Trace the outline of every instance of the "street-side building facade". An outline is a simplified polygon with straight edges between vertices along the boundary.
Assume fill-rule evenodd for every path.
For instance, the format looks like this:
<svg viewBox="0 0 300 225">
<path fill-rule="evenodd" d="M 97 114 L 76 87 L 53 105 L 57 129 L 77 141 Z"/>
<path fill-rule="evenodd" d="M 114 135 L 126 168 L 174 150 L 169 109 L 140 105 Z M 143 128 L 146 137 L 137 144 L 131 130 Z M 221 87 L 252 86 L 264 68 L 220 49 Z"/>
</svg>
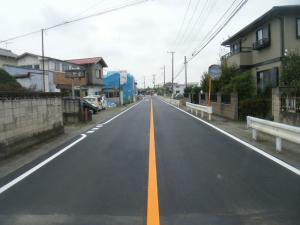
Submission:
<svg viewBox="0 0 300 225">
<path fill-rule="evenodd" d="M 274 7 L 263 15 L 228 39 L 221 44 L 224 46 L 230 47 L 230 52 L 221 58 L 221 62 L 229 65 L 234 65 L 239 69 L 243 70 L 250 69 L 253 76 L 256 82 L 257 89 L 262 89 L 271 84 L 272 88 L 279 86 L 279 81 L 281 73 L 280 69 L 282 57 L 290 51 L 300 51 L 300 5 L 294 6 L 282 6 Z"/>
</svg>

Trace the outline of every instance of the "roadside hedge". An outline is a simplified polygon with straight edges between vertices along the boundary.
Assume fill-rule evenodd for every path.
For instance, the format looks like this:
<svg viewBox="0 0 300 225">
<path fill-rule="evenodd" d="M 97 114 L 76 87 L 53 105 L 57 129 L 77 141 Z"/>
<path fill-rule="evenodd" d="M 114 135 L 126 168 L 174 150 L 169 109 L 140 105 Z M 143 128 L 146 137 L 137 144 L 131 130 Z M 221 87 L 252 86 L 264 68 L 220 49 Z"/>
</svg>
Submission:
<svg viewBox="0 0 300 225">
<path fill-rule="evenodd" d="M 250 98 L 252 99 L 247 99 L 240 101 L 239 102 L 238 110 L 239 114 L 239 120 L 245 120 L 247 116 L 251 116 L 261 118 L 265 118 L 269 117 L 269 114 L 271 110 L 271 99 L 269 98 Z"/>
</svg>

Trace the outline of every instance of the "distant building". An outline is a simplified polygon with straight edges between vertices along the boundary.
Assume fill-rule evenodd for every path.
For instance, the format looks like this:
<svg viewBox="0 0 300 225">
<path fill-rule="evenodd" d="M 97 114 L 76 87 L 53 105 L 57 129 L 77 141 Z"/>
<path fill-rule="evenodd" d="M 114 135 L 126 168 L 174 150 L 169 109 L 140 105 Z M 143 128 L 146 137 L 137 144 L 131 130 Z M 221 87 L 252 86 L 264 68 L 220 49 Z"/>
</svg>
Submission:
<svg viewBox="0 0 300 225">
<path fill-rule="evenodd" d="M 45 56 L 44 59 L 44 70 L 48 71 L 47 70 L 55 72 L 64 72 L 67 70 L 74 69 L 78 69 L 81 67 L 77 65 L 63 60 Z M 17 57 L 17 66 L 29 69 L 35 69 L 42 70 L 43 68 L 43 63 L 42 56 L 26 52 Z"/>
<path fill-rule="evenodd" d="M 103 68 L 107 67 L 106 63 L 102 57 L 96 57 L 92 58 L 85 58 L 79 59 L 67 60 L 67 62 L 83 67 L 85 69 L 86 77 L 86 83 L 84 88 L 86 89 L 87 95 L 97 95 L 103 92 L 102 87 L 103 89 Z"/>
<path fill-rule="evenodd" d="M 0 48 L 0 68 L 4 66 L 2 65 L 12 65 L 16 66 L 17 64 L 17 60 L 16 60 L 18 56 L 18 55 L 14 53 L 10 50 Z"/>
<path fill-rule="evenodd" d="M 49 79 L 53 81 L 56 86 L 56 90 L 59 89 L 63 92 L 67 93 L 71 93 L 72 80 L 68 78 L 65 78 L 65 71 L 72 69 L 81 69 L 80 66 L 66 61 L 54 58 L 45 56 L 44 59 L 45 81 L 46 92 L 48 91 L 52 91 L 52 89 L 47 89 Z M 42 72 L 43 66 L 43 60 L 42 56 L 26 52 L 22 54 L 17 57 L 17 66 L 24 69 L 32 70 L 36 70 Z M 60 81 L 62 80 L 67 81 L 61 85 Z M 51 76 L 53 75 L 53 77 L 48 77 L 48 75 Z M 78 90 L 76 93 L 79 95 Z M 34 82 L 32 85 L 36 85 Z M 75 84 L 77 84 L 76 81 L 75 79 Z M 41 77 L 44 75 L 42 73 Z M 30 79 L 29 81 L 34 81 Z M 75 87 L 78 88 L 78 86 Z"/>
<path fill-rule="evenodd" d="M 230 52 L 222 57 L 221 58 L 222 63 L 226 63 L 229 65 L 234 65 L 241 70 L 250 70 L 257 85 L 257 88 L 262 89 L 269 85 L 276 87 L 279 85 L 281 61 L 287 51 L 296 50 L 300 51 L 300 5 L 293 5 L 291 6 L 280 6 L 274 7 L 270 10 L 222 43 L 222 45 L 230 47 Z"/>
<path fill-rule="evenodd" d="M 79 59 L 69 60 L 63 60 L 45 56 L 44 59 L 44 70 L 47 77 L 48 72 L 53 73 L 53 80 L 57 88 L 62 92 L 71 94 L 72 88 L 72 82 L 74 82 L 75 95 L 79 97 L 83 97 L 87 95 L 97 95 L 102 92 L 103 82 L 103 68 L 108 66 L 101 57 Z M 43 68 L 43 60 L 42 56 L 30 53 L 25 53 L 17 57 L 17 65 L 22 68 L 40 70 Z M 66 77 L 66 73 L 72 70 L 80 70 L 84 72 L 84 77 L 73 79 Z"/>
<path fill-rule="evenodd" d="M 136 84 L 134 77 L 130 74 L 125 71 L 120 71 L 122 72 L 108 72 L 108 73 L 104 78 L 104 92 L 108 101 L 111 101 L 117 104 L 127 104 L 136 101 L 136 97 L 137 93 Z"/>
<path fill-rule="evenodd" d="M 168 82 L 164 84 L 164 86 L 171 94 L 172 92 L 172 87 L 178 84 L 176 83 Z"/>
<path fill-rule="evenodd" d="M 175 86 L 174 84 L 174 89 L 173 94 L 182 94 L 183 95 L 184 94 L 185 84 L 176 84 Z"/>
<path fill-rule="evenodd" d="M 32 91 L 44 91 L 43 76 L 43 71 L 35 69 L 31 69 L 23 68 L 15 66 L 8 65 L 4 65 L 2 68 L 12 76 L 16 78 L 17 82 L 21 84 L 21 86 Z M 56 88 L 56 84 L 54 82 L 54 72 L 50 71 L 46 71 L 45 82 L 45 88 L 46 92 L 60 92 L 60 90 Z"/>
</svg>

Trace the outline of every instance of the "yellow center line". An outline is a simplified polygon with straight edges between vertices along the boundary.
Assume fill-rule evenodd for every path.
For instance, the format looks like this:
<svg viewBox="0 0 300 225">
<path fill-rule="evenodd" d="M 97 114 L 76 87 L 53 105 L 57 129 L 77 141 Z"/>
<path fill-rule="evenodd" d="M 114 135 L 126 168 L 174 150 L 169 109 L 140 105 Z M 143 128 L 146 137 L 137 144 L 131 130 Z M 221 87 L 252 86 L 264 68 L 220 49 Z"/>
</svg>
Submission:
<svg viewBox="0 0 300 225">
<path fill-rule="evenodd" d="M 150 129 L 149 150 L 149 158 L 148 179 L 148 188 L 147 209 L 147 225 L 160 225 L 159 208 L 158 198 L 157 179 L 156 163 L 155 148 L 154 126 L 153 114 L 153 110 L 152 99 L 151 100 L 150 122 Z"/>
</svg>

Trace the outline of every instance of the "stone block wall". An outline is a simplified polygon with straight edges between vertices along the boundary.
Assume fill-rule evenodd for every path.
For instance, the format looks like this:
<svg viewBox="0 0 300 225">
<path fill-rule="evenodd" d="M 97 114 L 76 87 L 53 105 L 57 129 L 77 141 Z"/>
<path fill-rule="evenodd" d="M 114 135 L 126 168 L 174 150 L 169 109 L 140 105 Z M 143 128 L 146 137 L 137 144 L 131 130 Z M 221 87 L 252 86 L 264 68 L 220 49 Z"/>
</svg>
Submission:
<svg viewBox="0 0 300 225">
<path fill-rule="evenodd" d="M 223 103 L 222 100 L 222 93 L 217 93 L 217 101 L 215 102 L 211 102 L 213 110 L 213 114 L 224 117 L 230 119 L 234 120 L 238 120 L 238 97 L 236 93 L 231 93 L 230 96 L 230 103 Z M 205 100 L 200 98 L 202 97 L 200 95 L 199 93 L 199 100 L 200 104 L 205 105 L 207 105 L 208 98 L 208 94 L 206 92 L 205 94 Z"/>
<path fill-rule="evenodd" d="M 45 140 L 46 139 L 55 135 L 63 133 L 64 128 L 63 127 L 62 102 L 62 98 L 54 94 L 54 98 L 50 93 L 49 96 L 36 97 L 29 97 L 23 98 L 19 96 L 15 99 L 13 96 L 4 98 L 0 96 L 0 159 L 28 147 Z"/>
</svg>

